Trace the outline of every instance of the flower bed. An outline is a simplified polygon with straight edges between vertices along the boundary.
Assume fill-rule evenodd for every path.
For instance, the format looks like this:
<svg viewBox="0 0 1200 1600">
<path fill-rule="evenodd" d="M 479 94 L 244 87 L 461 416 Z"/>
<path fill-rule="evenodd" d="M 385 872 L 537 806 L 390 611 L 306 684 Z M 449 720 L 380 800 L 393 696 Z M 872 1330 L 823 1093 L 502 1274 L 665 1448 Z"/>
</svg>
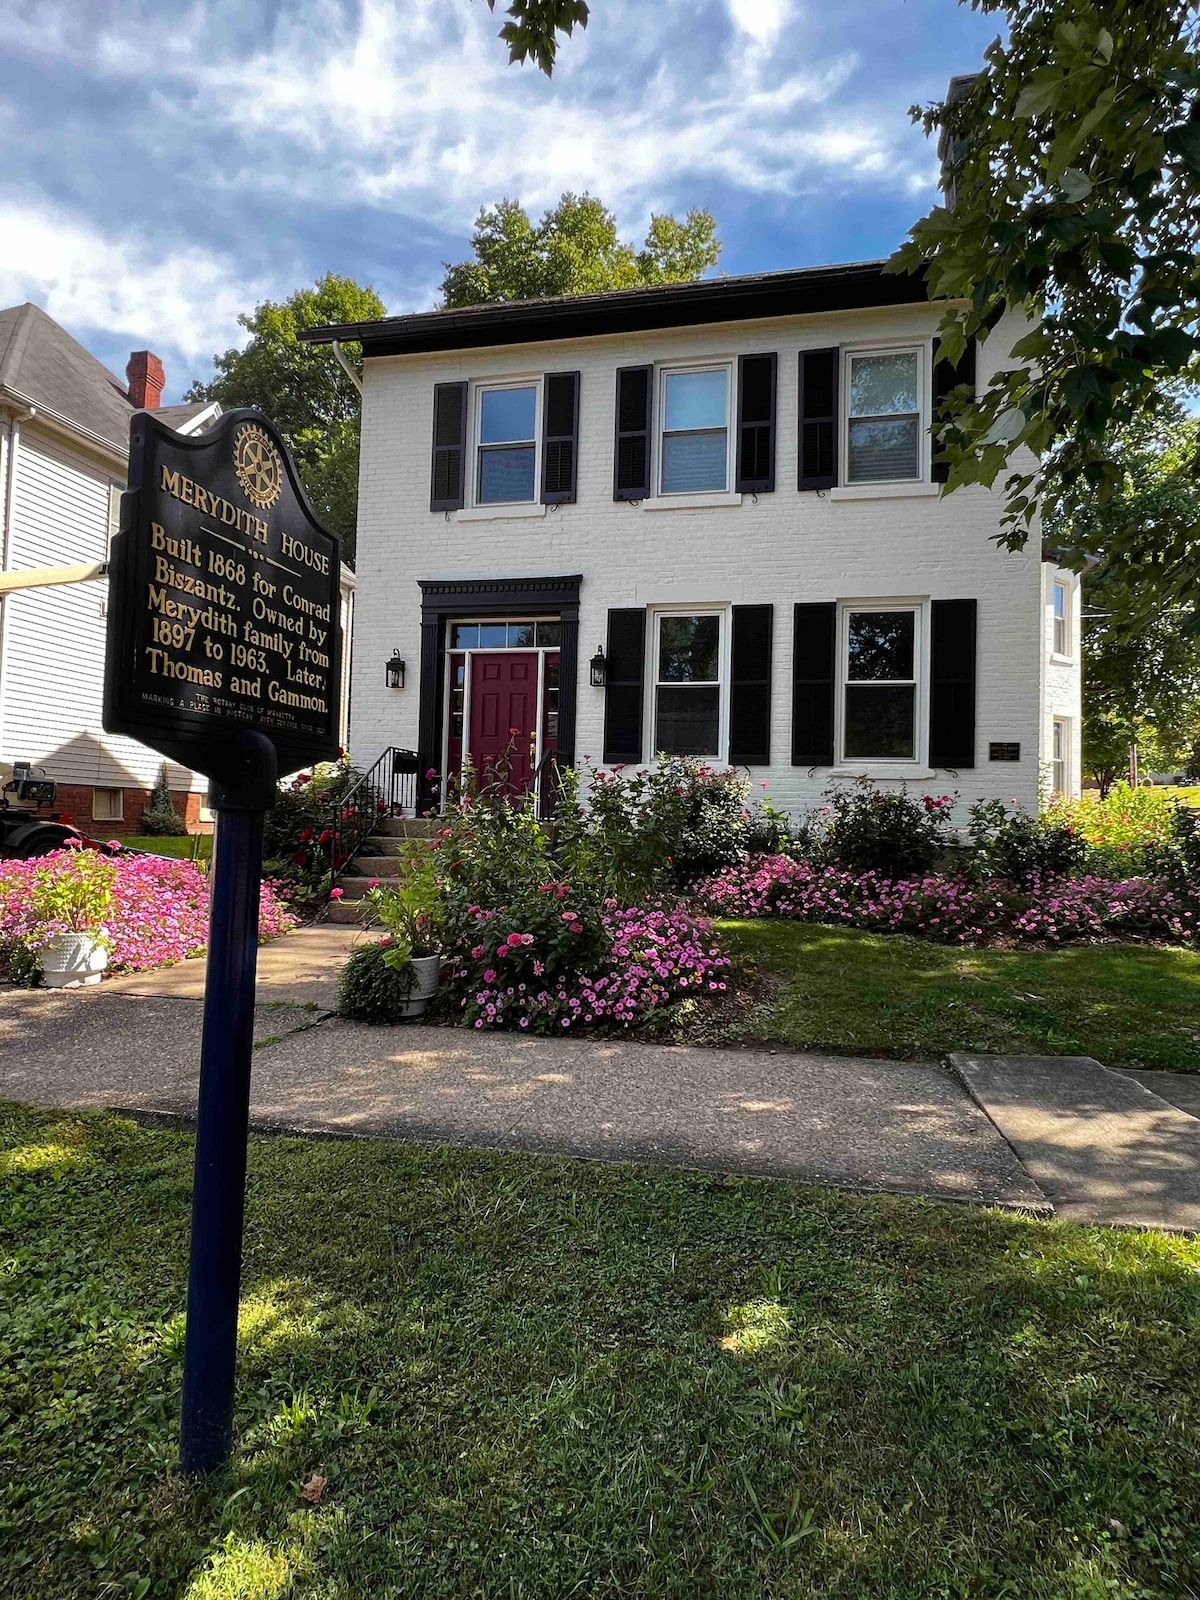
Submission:
<svg viewBox="0 0 1200 1600">
<path fill-rule="evenodd" d="M 711 996 L 724 992 L 730 961 L 713 941 L 709 923 L 669 904 L 621 908 L 610 898 L 596 916 L 572 904 L 566 884 L 542 885 L 544 915 L 472 907 L 469 927 L 459 938 L 450 961 L 450 993 L 463 1022 L 476 1028 L 517 1028 L 555 1034 L 584 1025 L 617 1030 L 652 1024 L 662 1009 L 683 998 Z"/>
<path fill-rule="evenodd" d="M 732 918 L 774 916 L 803 921 L 837 923 L 881 932 L 905 932 L 945 942 L 980 943 L 1006 939 L 1058 943 L 1087 938 L 1135 934 L 1190 944 L 1197 941 L 1200 903 L 1181 894 L 1165 880 L 1138 878 L 1118 880 L 1092 875 L 1075 878 L 1034 878 L 1020 889 L 999 880 L 981 882 L 941 873 L 892 880 L 876 872 L 858 873 L 781 856 L 767 856 L 731 868 L 698 884 L 695 891 L 697 902 L 714 915 Z"/>
<path fill-rule="evenodd" d="M 133 853 L 110 858 L 115 874 L 110 908 L 106 915 L 106 929 L 111 942 L 111 966 L 115 969 L 142 970 L 203 953 L 208 935 L 208 880 L 193 862 Z M 0 862 L 0 969 L 7 965 L 5 952 L 34 950 L 65 927 L 38 918 L 31 905 L 31 891 L 39 874 L 54 873 L 57 864 L 68 866 L 77 851 L 67 850 L 30 860 Z M 269 939 L 296 926 L 296 920 L 264 881 L 260 909 L 260 938 Z"/>
</svg>

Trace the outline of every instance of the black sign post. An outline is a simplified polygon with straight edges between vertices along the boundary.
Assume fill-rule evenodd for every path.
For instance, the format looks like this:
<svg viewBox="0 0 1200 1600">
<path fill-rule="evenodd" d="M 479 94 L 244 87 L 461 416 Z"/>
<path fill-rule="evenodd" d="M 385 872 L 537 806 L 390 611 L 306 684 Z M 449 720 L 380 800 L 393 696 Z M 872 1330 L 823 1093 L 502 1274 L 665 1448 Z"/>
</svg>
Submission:
<svg viewBox="0 0 1200 1600">
<path fill-rule="evenodd" d="M 225 1461 L 231 1447 L 264 814 L 273 802 L 278 774 L 337 754 L 341 671 L 340 542 L 312 513 L 283 440 L 267 419 L 256 411 L 234 411 L 199 437 L 179 436 L 147 412 L 131 421 L 130 482 L 112 552 L 103 723 L 208 776 L 216 824 L 198 1104 L 181 1430 L 181 1468 L 186 1473 L 207 1473 Z"/>
</svg>

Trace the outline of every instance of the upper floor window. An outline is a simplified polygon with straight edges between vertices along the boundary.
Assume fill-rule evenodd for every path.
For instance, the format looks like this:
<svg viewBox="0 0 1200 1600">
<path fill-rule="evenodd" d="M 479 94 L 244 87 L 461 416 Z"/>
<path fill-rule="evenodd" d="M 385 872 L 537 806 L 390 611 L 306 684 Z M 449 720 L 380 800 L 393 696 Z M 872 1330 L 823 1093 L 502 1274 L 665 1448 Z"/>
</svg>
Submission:
<svg viewBox="0 0 1200 1600">
<path fill-rule="evenodd" d="M 722 642 L 722 614 L 718 612 L 660 613 L 655 617 L 654 654 L 654 749 L 669 755 L 716 756 L 721 748 Z"/>
<path fill-rule="evenodd" d="M 731 367 L 727 364 L 684 370 L 664 370 L 661 375 L 660 406 L 660 494 L 670 494 L 728 490 L 729 477 L 729 422 Z"/>
<path fill-rule="evenodd" d="M 918 713 L 919 611 L 916 606 L 857 608 L 843 612 L 843 759 L 915 760 L 918 746 Z"/>
<path fill-rule="evenodd" d="M 1052 647 L 1054 655 L 1070 657 L 1070 625 L 1069 592 L 1067 584 L 1056 581 L 1053 585 L 1053 634 Z"/>
<path fill-rule="evenodd" d="M 845 392 L 847 397 L 845 426 L 847 472 L 846 480 L 850 485 L 920 480 L 923 444 L 924 349 L 911 349 L 847 353 Z"/>
<path fill-rule="evenodd" d="M 477 454 L 476 503 L 480 505 L 534 502 L 537 497 L 536 489 L 538 388 L 536 384 L 480 387 L 477 391 Z"/>
</svg>

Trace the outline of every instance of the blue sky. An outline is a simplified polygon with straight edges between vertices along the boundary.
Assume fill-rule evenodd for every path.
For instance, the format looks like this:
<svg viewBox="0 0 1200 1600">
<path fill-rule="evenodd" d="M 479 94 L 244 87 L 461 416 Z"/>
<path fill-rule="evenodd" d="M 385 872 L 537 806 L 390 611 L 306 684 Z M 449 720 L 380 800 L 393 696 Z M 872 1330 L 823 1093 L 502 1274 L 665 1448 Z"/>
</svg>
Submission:
<svg viewBox="0 0 1200 1600">
<path fill-rule="evenodd" d="M 725 241 L 720 271 L 739 273 L 886 255 L 936 197 L 935 153 L 906 115 L 909 104 L 939 97 L 950 74 L 974 68 L 997 23 L 949 0 L 594 0 L 590 28 L 565 42 L 551 82 L 531 67 L 510 67 L 485 0 L 201 0 L 27 0 L 0 13 L 0 306 L 33 299 L 120 374 L 131 348 L 153 347 L 167 364 L 169 400 L 210 369 L 212 353 L 240 341 L 236 313 L 335 271 L 374 285 L 391 312 L 433 308 L 444 261 L 464 258 L 477 209 L 507 194 L 539 213 L 567 189 L 592 191 L 616 210 L 623 233 L 639 239 L 652 212 L 708 205 Z"/>
</svg>

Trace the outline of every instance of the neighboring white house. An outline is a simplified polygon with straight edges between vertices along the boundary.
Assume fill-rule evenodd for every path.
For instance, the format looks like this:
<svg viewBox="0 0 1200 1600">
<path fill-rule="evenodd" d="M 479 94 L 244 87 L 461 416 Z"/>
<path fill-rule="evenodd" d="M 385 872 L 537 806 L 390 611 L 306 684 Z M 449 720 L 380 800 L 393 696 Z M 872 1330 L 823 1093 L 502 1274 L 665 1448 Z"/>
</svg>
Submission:
<svg viewBox="0 0 1200 1600">
<path fill-rule="evenodd" d="M 1079 788 L 1080 671 L 1077 579 L 1043 560 L 1036 535 L 1019 555 L 997 548 L 1002 496 L 976 486 L 941 496 L 929 425 L 938 392 L 969 375 L 984 386 L 1023 329 L 1002 323 L 954 374 L 938 361 L 935 332 L 941 313 L 917 280 L 888 274 L 875 262 L 547 301 L 495 304 L 312 331 L 306 338 L 362 342 L 364 391 L 351 739 L 355 762 L 368 766 L 390 747 L 413 748 L 438 775 L 491 761 L 511 739 L 518 749 L 514 782 L 524 783 L 549 753 L 574 763 L 640 764 L 667 750 L 746 767 L 792 813 L 813 803 L 828 784 L 861 776 L 926 791 L 1036 803 L 1052 784 L 1073 795 Z M 384 664 L 396 652 L 408 661 L 404 687 L 391 686 Z"/>
<path fill-rule="evenodd" d="M 118 522 L 120 496 L 126 485 L 130 418 L 140 409 L 151 409 L 170 426 L 187 435 L 201 431 L 221 414 L 217 402 L 160 407 L 165 379 L 159 358 L 146 350 L 131 355 L 125 385 L 37 306 L 26 304 L 0 312 L 0 570 L 21 570 L 102 562 Z M 101 727 L 107 581 L 13 592 L 0 602 L 0 784 L 10 776 L 13 763 L 28 762 L 58 784 L 56 805 L 86 832 L 136 832 L 162 758 L 134 740 L 105 734 Z M 175 806 L 193 827 L 207 825 L 204 777 L 167 763 Z M 354 574 L 342 569 L 343 621 L 348 624 L 353 598 Z"/>
</svg>

